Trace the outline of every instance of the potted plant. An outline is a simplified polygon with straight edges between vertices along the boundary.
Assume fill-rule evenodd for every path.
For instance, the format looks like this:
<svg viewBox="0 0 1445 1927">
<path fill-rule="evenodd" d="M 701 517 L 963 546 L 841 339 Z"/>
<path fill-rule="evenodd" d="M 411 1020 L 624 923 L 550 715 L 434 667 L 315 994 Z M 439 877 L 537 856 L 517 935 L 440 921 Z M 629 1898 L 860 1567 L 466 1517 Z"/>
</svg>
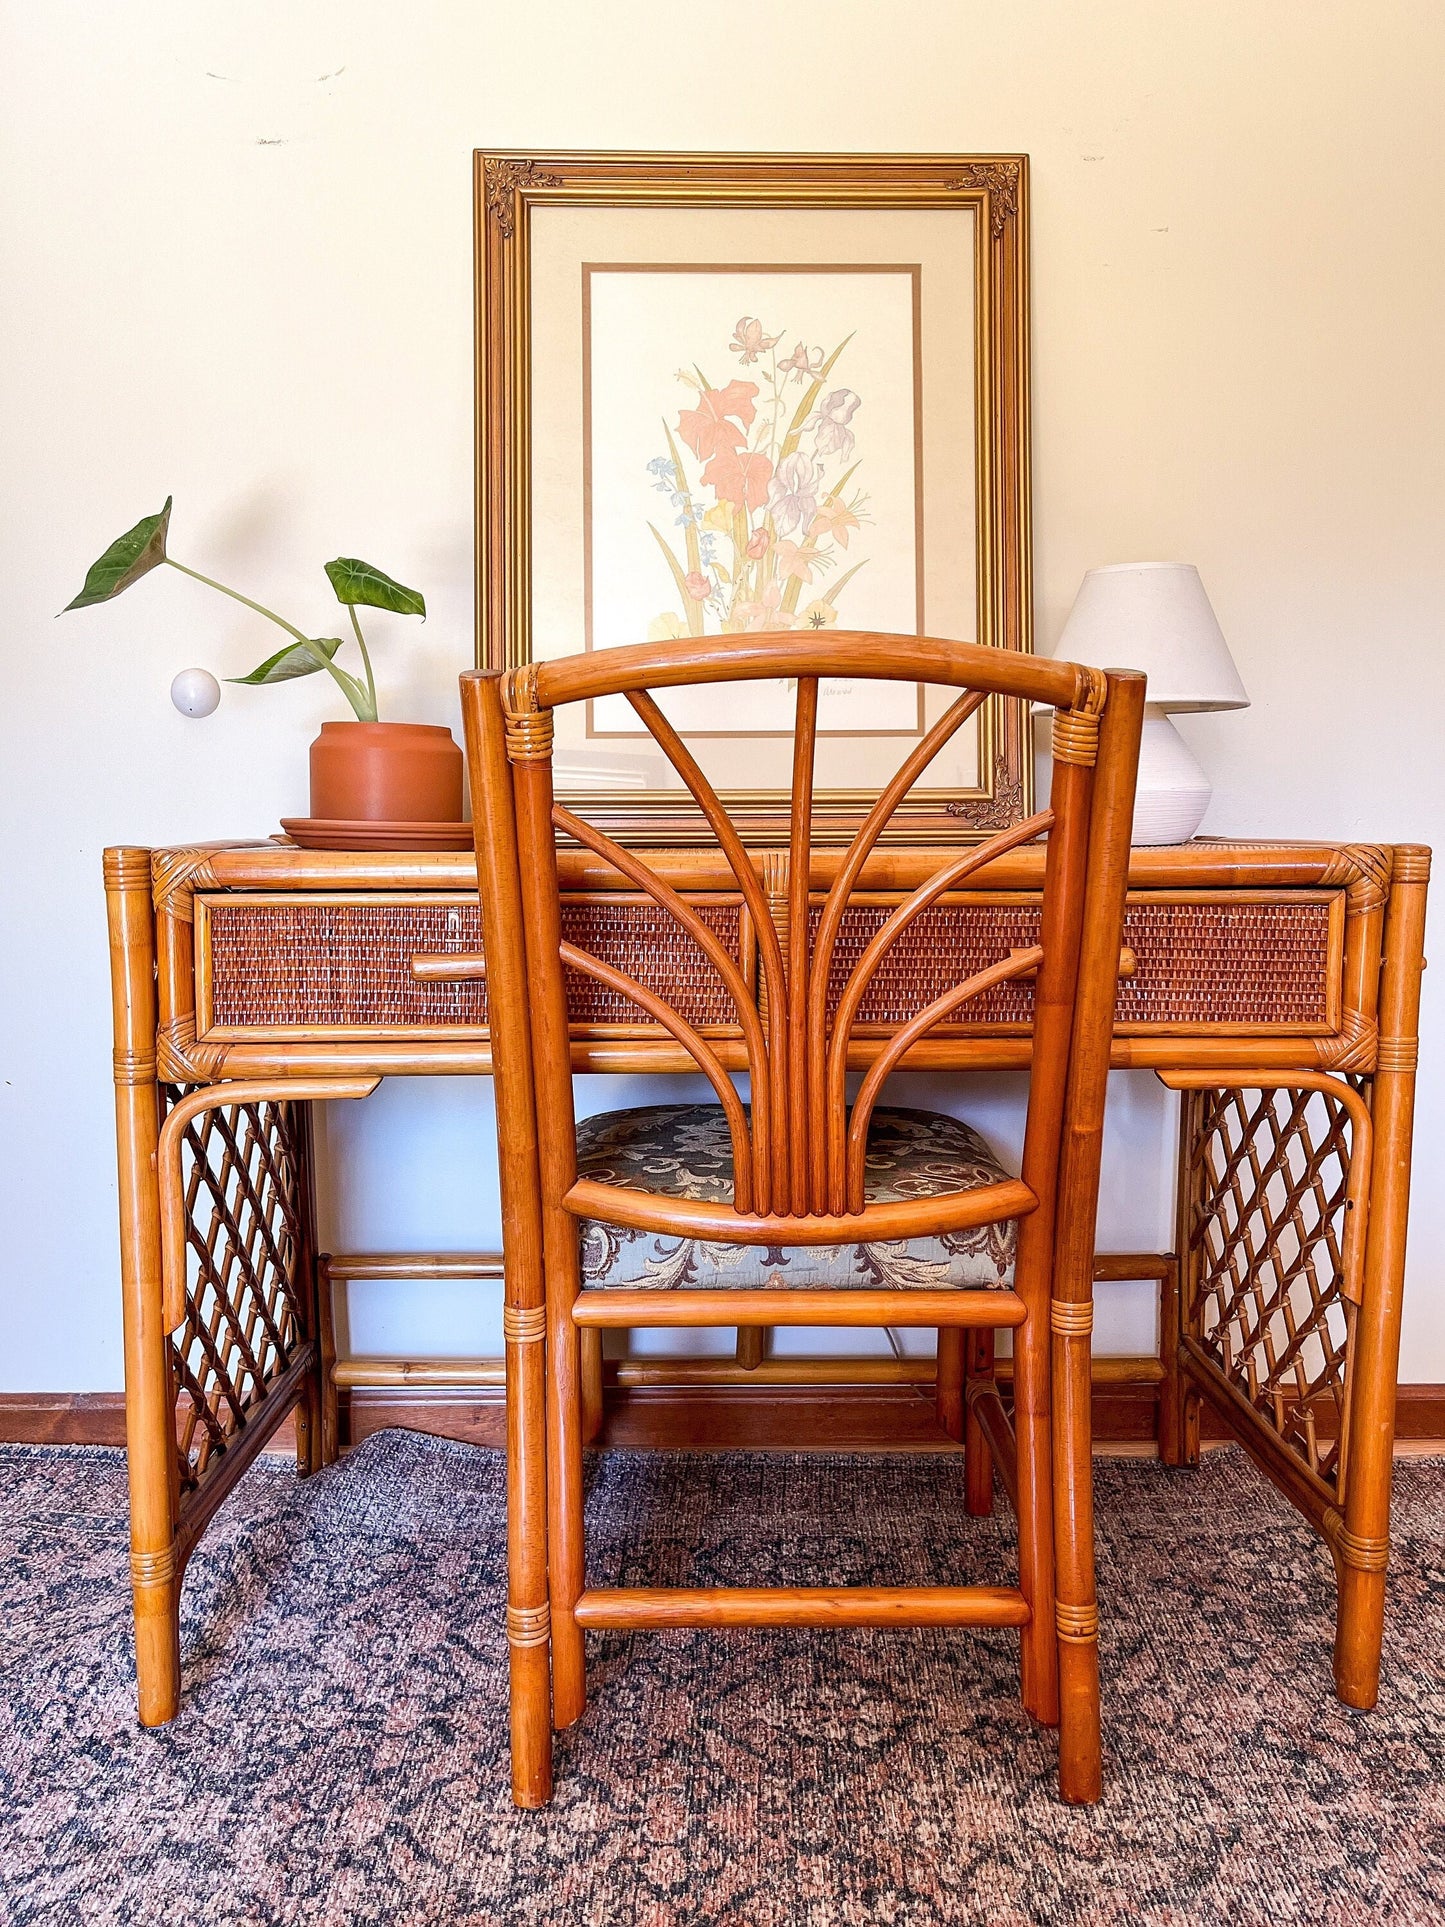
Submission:
<svg viewBox="0 0 1445 1927">
<path fill-rule="evenodd" d="M 462 817 L 462 755 L 449 730 L 443 726 L 379 721 L 372 664 L 357 612 L 359 605 L 425 618 L 424 597 L 357 558 L 339 557 L 324 566 L 336 598 L 347 610 L 359 656 L 360 676 L 335 661 L 349 638 L 309 636 L 269 608 L 168 555 L 167 542 L 172 500 L 169 496 L 162 510 L 142 520 L 114 542 L 90 568 L 81 591 L 66 607 L 71 611 L 112 599 L 162 563 L 245 605 L 286 632 L 292 640 L 247 675 L 227 679 L 238 684 L 269 685 L 323 672 L 329 674 L 354 711 L 355 721 L 324 723 L 310 751 L 310 829 L 320 832 L 325 825 L 456 826 Z M 197 706 L 202 713 L 214 706 L 215 696 Z"/>
</svg>

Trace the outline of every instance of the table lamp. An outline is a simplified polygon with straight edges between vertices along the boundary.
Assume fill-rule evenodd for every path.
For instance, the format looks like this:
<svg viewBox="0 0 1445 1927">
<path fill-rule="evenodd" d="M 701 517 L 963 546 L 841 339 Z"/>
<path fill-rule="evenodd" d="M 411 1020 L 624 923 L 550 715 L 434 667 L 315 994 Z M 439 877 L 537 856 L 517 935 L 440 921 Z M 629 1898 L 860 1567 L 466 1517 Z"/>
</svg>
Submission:
<svg viewBox="0 0 1445 1927">
<path fill-rule="evenodd" d="M 1222 710 L 1249 706 L 1249 701 L 1195 565 L 1184 563 L 1128 563 L 1091 569 L 1085 576 L 1053 654 L 1096 667 L 1125 667 L 1145 671 L 1148 680 L 1132 837 L 1134 844 L 1161 845 L 1185 842 L 1193 836 L 1209 804 L 1213 786 L 1170 720 L 1170 712 Z"/>
</svg>

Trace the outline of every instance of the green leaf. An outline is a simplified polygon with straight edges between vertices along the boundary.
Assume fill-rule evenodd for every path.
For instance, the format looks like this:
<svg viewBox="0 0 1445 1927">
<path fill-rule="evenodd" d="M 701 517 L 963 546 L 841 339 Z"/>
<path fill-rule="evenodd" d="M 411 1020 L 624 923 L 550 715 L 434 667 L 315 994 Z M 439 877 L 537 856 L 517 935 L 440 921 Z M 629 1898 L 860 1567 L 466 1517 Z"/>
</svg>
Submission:
<svg viewBox="0 0 1445 1927">
<path fill-rule="evenodd" d="M 172 499 L 169 495 L 161 512 L 145 518 L 114 542 L 89 569 L 82 590 L 66 607 L 66 611 L 87 607 L 111 599 L 166 559 L 166 542 Z"/>
<path fill-rule="evenodd" d="M 246 676 L 225 679 L 232 683 L 251 685 L 268 685 L 302 677 L 324 670 L 342 644 L 341 638 L 320 638 L 287 645 Z"/>
<path fill-rule="evenodd" d="M 842 590 L 857 572 L 866 565 L 869 558 L 865 557 L 842 574 L 828 589 L 828 599 L 836 605 L 836 601 Z"/>
<path fill-rule="evenodd" d="M 324 567 L 339 602 L 346 604 L 358 604 L 375 607 L 401 614 L 426 616 L 425 602 L 421 593 L 403 586 L 373 566 L 356 558 L 336 558 Z"/>
<path fill-rule="evenodd" d="M 861 461 L 852 464 L 838 479 L 830 488 L 826 499 L 830 501 L 841 501 L 842 492 L 857 469 L 861 465 Z"/>
</svg>

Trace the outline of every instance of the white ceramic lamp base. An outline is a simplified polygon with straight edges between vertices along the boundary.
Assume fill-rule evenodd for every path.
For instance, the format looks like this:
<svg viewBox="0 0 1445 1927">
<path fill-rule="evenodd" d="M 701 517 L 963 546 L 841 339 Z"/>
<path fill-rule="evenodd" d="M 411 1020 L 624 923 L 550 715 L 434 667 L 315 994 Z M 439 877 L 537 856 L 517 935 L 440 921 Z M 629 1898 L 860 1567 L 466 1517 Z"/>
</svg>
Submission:
<svg viewBox="0 0 1445 1927">
<path fill-rule="evenodd" d="M 1143 726 L 1132 833 L 1134 845 L 1157 846 L 1186 842 L 1193 837 L 1212 797 L 1212 785 L 1164 709 L 1146 704 Z"/>
</svg>

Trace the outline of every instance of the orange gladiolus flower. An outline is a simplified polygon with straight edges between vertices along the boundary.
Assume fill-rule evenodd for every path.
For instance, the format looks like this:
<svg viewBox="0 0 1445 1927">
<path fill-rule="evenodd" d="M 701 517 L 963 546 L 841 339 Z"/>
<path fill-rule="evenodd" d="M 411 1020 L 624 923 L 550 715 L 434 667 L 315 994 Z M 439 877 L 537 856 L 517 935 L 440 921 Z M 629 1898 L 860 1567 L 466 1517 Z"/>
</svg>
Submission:
<svg viewBox="0 0 1445 1927">
<path fill-rule="evenodd" d="M 706 460 L 725 448 L 736 450 L 743 445 L 756 414 L 754 399 L 759 392 L 756 383 L 732 381 L 722 390 L 708 389 L 701 392 L 698 408 L 679 411 L 678 430 L 696 457 Z"/>
<path fill-rule="evenodd" d="M 769 484 L 773 474 L 773 465 L 769 456 L 723 444 L 702 469 L 701 480 L 714 489 L 719 499 L 750 509 L 760 508 L 767 501 Z"/>
</svg>

